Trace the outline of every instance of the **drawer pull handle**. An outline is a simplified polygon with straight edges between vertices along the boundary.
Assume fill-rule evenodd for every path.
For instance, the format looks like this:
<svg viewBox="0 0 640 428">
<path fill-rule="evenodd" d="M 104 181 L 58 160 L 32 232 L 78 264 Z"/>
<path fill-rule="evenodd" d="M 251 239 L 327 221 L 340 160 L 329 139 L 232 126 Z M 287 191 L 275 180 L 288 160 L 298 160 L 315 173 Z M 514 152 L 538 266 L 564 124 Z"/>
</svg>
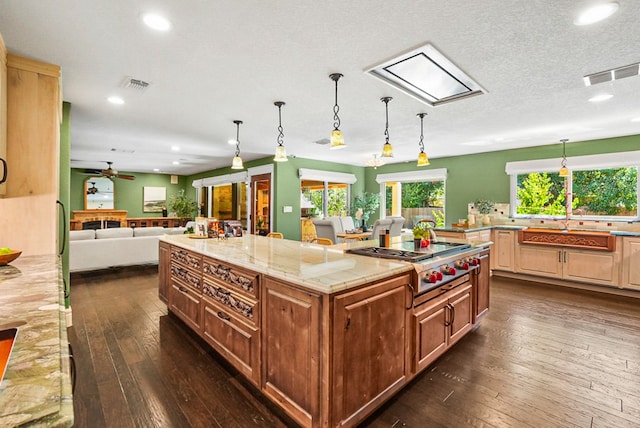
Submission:
<svg viewBox="0 0 640 428">
<path fill-rule="evenodd" d="M 219 311 L 218 310 L 217 315 L 218 317 L 226 321 L 230 321 L 232 319 L 229 316 Z"/>
<path fill-rule="evenodd" d="M 186 294 L 189 291 L 183 286 L 179 286 L 179 291 Z"/>
<path fill-rule="evenodd" d="M 218 264 L 218 267 L 216 267 L 220 270 L 224 270 L 229 271 L 231 270 L 231 267 L 220 265 L 222 264 Z"/>
<path fill-rule="evenodd" d="M 218 287 L 217 290 L 217 292 L 224 295 L 229 296 L 231 295 L 231 292 L 221 287 Z"/>
</svg>

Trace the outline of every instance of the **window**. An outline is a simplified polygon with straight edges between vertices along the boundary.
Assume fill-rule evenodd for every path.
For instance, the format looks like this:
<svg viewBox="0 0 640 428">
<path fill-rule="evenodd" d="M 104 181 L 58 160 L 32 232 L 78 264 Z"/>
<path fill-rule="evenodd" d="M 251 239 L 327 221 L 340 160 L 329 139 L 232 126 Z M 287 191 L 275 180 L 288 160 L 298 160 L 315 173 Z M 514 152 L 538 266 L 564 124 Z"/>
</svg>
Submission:
<svg viewBox="0 0 640 428">
<path fill-rule="evenodd" d="M 300 168 L 299 173 L 301 188 L 301 216 L 306 217 L 310 215 L 327 217 L 332 216 L 345 216 L 349 214 L 350 184 L 356 183 L 356 177 L 352 174 Z M 311 207 L 307 206 L 310 201 Z"/>
<path fill-rule="evenodd" d="M 445 214 L 445 187 L 446 169 L 428 170 L 403 173 L 379 174 L 376 179 L 383 186 L 385 197 L 380 209 L 388 216 L 401 216 L 405 218 L 405 225 L 412 225 L 425 218 L 435 220 L 438 226 L 444 226 Z"/>
<path fill-rule="evenodd" d="M 638 197 L 640 187 L 638 181 L 638 164 L 640 164 L 640 151 L 592 156 L 583 156 L 568 159 L 567 164 L 570 169 L 570 177 L 561 177 L 553 169 L 558 170 L 557 160 L 545 160 L 508 163 L 506 170 L 511 176 L 511 192 L 512 216 L 529 217 L 533 216 L 583 218 L 602 218 L 626 220 L 638 218 Z"/>
</svg>

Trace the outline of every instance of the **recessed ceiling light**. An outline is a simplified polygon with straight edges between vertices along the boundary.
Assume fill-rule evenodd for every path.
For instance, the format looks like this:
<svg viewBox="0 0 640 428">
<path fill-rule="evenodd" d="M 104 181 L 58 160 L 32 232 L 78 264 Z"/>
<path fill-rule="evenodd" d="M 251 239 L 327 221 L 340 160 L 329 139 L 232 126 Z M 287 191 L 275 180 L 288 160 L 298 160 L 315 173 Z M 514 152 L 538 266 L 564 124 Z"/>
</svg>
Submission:
<svg viewBox="0 0 640 428">
<path fill-rule="evenodd" d="M 117 96 L 111 96 L 107 98 L 107 100 L 108 102 L 116 105 L 122 105 L 125 103 L 123 99 L 121 97 Z"/>
<path fill-rule="evenodd" d="M 574 20 L 574 24 L 578 26 L 589 25 L 603 20 L 607 18 L 613 14 L 617 11 L 619 6 L 618 2 L 614 1 L 610 1 L 608 2 L 600 3 L 586 9 L 578 15 L 578 17 Z"/>
<path fill-rule="evenodd" d="M 151 13 L 147 13 L 149 14 L 144 14 L 142 18 L 144 23 L 150 28 L 159 31 L 168 31 L 171 27 L 171 23 L 167 19 L 162 16 Z"/>
<path fill-rule="evenodd" d="M 153 170 L 154 172 L 158 172 L 161 170 L 158 168 L 154 168 Z"/>
<path fill-rule="evenodd" d="M 177 161 L 173 161 L 172 164 L 174 165 L 178 165 L 181 164 Z"/>
<path fill-rule="evenodd" d="M 602 102 L 610 99 L 614 96 L 611 94 L 601 94 L 593 97 L 588 100 L 590 102 Z"/>
<path fill-rule="evenodd" d="M 234 145 L 236 144 L 236 140 L 234 139 L 229 139 L 228 142 L 229 145 Z"/>
<path fill-rule="evenodd" d="M 172 146 L 171 149 L 173 151 L 180 151 L 180 147 L 178 146 Z"/>
<path fill-rule="evenodd" d="M 631 121 L 632 122 L 640 122 L 640 117 L 634 117 L 636 118 L 632 118 Z"/>
</svg>

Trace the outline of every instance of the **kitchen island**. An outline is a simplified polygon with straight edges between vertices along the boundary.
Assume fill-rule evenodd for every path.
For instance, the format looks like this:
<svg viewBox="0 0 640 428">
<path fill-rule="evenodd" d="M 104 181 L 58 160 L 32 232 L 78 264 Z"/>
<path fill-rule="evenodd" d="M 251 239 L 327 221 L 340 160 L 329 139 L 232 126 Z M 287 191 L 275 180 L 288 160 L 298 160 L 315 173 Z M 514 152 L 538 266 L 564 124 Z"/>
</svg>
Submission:
<svg viewBox="0 0 640 428">
<path fill-rule="evenodd" d="M 355 426 L 395 394 L 415 376 L 473 328 L 474 324 L 488 308 L 488 249 L 483 245 L 467 246 L 457 252 L 442 256 L 434 255 L 420 264 L 343 253 L 349 248 L 378 245 L 376 240 L 331 246 L 324 246 L 252 235 L 225 240 L 209 239 L 191 239 L 185 235 L 163 236 L 160 243 L 159 295 L 170 311 L 201 337 L 271 400 L 303 427 Z M 427 290 L 425 278 L 430 268 L 468 258 L 474 259 L 478 264 L 459 272 L 446 283 L 435 282 Z M 479 286 L 487 291 L 479 294 Z"/>
<path fill-rule="evenodd" d="M 0 266 L 0 330 L 17 328 L 17 334 L 3 380 L 0 384 L 0 427 L 24 426 L 34 426 L 61 427 L 73 425 L 73 409 L 69 351 L 65 318 L 64 291 L 59 258 L 55 255 L 45 256 L 22 256 L 8 265 Z"/>
</svg>

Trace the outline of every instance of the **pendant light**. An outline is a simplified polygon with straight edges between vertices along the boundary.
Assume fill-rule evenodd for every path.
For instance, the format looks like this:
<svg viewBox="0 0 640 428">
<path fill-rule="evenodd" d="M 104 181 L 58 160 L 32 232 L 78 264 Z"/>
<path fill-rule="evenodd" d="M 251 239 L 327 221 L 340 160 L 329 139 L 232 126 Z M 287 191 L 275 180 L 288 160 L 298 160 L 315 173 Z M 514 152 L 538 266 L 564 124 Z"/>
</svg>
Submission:
<svg viewBox="0 0 640 428">
<path fill-rule="evenodd" d="M 281 109 L 285 102 L 281 101 L 277 101 L 273 103 L 278 108 L 279 120 L 277 141 L 278 145 L 275 152 L 275 156 L 273 160 L 277 162 L 284 162 L 288 161 L 286 150 L 283 144 L 283 136 L 284 138 L 281 116 Z"/>
<path fill-rule="evenodd" d="M 559 141 L 561 141 L 563 145 L 563 153 L 561 163 L 561 167 L 559 171 L 559 176 L 562 177 L 568 177 L 569 175 L 569 171 L 567 167 L 566 166 L 567 161 L 566 156 L 565 145 L 568 140 L 569 139 L 563 139 Z"/>
<path fill-rule="evenodd" d="M 384 135 L 385 133 L 385 144 L 384 144 L 381 156 L 384 157 L 393 157 L 393 149 L 389 141 L 389 134 L 388 130 L 389 126 L 388 113 L 388 104 L 392 99 L 392 97 L 384 97 L 380 100 L 385 103 L 386 119 L 385 130 Z"/>
<path fill-rule="evenodd" d="M 231 169 L 244 169 L 243 162 L 240 156 L 240 151 L 239 130 L 240 124 L 244 123 L 240 120 L 234 120 L 233 123 L 235 123 L 237 127 L 236 145 L 236 149 L 234 159 L 233 157 Z"/>
<path fill-rule="evenodd" d="M 424 113 L 420 113 L 416 115 L 420 118 L 421 128 L 419 143 L 420 152 L 418 156 L 417 162 L 417 166 L 425 166 L 430 164 L 430 163 L 426 154 L 424 151 L 423 120 L 423 118 L 428 114 Z"/>
<path fill-rule="evenodd" d="M 338 81 L 343 75 L 339 73 L 333 73 L 328 76 L 335 82 L 335 103 L 333 107 L 334 115 L 334 129 L 331 133 L 330 144 L 330 149 L 338 149 L 346 147 L 343 135 L 339 128 L 340 124 L 340 119 L 338 115 L 339 110 L 338 99 Z"/>
</svg>

